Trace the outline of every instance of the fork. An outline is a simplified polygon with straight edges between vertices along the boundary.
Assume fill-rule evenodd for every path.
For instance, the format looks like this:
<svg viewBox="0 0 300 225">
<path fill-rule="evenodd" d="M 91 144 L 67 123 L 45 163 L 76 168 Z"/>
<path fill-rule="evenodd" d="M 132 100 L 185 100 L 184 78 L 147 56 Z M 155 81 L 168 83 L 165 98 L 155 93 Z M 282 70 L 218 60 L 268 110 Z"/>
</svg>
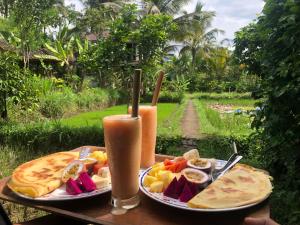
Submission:
<svg viewBox="0 0 300 225">
<path fill-rule="evenodd" d="M 237 163 L 243 158 L 243 157 L 239 155 L 238 156 L 235 152 L 229 159 L 225 166 L 220 169 L 214 169 L 216 170 L 212 171 L 211 176 L 212 182 L 214 181 L 221 176 L 222 176 Z"/>
<path fill-rule="evenodd" d="M 220 169 L 216 169 L 211 172 L 211 177 L 212 181 L 214 181 L 219 177 L 223 175 L 230 169 L 238 162 L 243 158 L 242 156 L 238 155 L 237 150 L 236 144 L 233 140 L 233 144 L 234 154 L 232 154 L 225 165 Z"/>
</svg>

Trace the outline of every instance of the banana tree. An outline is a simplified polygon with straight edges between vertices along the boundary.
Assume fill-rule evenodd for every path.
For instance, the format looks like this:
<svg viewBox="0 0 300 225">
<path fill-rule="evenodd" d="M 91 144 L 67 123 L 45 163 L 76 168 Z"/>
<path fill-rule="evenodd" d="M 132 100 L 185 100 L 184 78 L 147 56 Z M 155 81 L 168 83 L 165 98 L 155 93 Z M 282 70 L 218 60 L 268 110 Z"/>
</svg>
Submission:
<svg viewBox="0 0 300 225">
<path fill-rule="evenodd" d="M 43 60 L 52 60 L 58 62 L 59 66 L 61 66 L 65 70 L 67 74 L 71 72 L 75 59 L 74 54 L 74 45 L 75 41 L 74 37 L 71 37 L 64 45 L 61 40 L 57 40 L 51 45 L 45 42 L 45 47 L 49 53 L 50 54 L 42 54 L 44 55 L 39 54 L 35 54 L 34 57 Z"/>
</svg>

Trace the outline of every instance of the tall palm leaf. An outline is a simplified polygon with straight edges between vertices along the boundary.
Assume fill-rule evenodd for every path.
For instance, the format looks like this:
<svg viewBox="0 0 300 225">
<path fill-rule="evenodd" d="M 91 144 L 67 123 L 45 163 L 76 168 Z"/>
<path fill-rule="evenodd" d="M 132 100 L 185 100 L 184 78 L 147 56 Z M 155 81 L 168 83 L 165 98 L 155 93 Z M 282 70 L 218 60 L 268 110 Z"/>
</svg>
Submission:
<svg viewBox="0 0 300 225">
<path fill-rule="evenodd" d="M 209 11 L 204 11 L 203 6 L 199 1 L 196 5 L 195 10 L 191 13 L 184 13 L 181 17 L 177 17 L 175 21 L 180 29 L 174 34 L 174 38 L 177 42 L 181 42 L 183 46 L 180 52 L 180 55 L 187 51 L 191 53 L 192 59 L 192 67 L 195 68 L 196 56 L 199 55 L 208 56 L 212 48 L 216 42 L 216 36 L 223 31 L 217 29 L 213 29 L 209 30 L 211 26 L 212 21 L 215 15 L 215 12 Z"/>
</svg>

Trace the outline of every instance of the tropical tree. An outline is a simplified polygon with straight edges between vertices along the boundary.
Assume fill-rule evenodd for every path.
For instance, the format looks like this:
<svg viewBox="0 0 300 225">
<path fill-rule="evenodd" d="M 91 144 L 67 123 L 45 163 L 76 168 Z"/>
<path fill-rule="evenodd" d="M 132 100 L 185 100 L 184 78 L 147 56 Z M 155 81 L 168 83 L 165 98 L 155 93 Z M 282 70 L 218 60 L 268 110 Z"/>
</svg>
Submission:
<svg viewBox="0 0 300 225">
<path fill-rule="evenodd" d="M 151 0 L 147 1 L 144 1 L 142 2 L 144 10 L 146 14 L 153 14 L 164 13 L 169 15 L 173 15 L 179 14 L 183 6 L 184 6 L 190 2 L 190 0 Z"/>
<path fill-rule="evenodd" d="M 204 11 L 203 6 L 199 1 L 196 5 L 194 12 L 190 13 L 191 14 L 186 13 L 182 16 L 181 16 L 174 20 L 177 24 L 179 29 L 174 35 L 174 39 L 182 44 L 182 49 L 180 50 L 180 54 L 187 52 L 191 53 L 192 61 L 191 65 L 193 70 L 196 65 L 196 57 L 199 56 L 204 58 L 208 58 L 211 53 L 214 46 L 216 42 L 216 37 L 218 33 L 223 32 L 218 29 L 214 29 L 208 30 L 211 26 L 212 21 L 215 15 L 215 12 L 209 11 Z"/>
<path fill-rule="evenodd" d="M 85 12 L 84 14 L 79 20 L 77 24 L 81 30 L 85 32 L 89 32 L 93 33 L 97 35 L 101 35 L 103 32 L 107 30 L 110 23 L 115 19 L 122 8 L 124 4 L 125 3 L 123 3 L 119 1 L 114 1 L 116 2 L 107 2 L 99 4 L 99 6 L 95 7 L 88 7 Z"/>
</svg>

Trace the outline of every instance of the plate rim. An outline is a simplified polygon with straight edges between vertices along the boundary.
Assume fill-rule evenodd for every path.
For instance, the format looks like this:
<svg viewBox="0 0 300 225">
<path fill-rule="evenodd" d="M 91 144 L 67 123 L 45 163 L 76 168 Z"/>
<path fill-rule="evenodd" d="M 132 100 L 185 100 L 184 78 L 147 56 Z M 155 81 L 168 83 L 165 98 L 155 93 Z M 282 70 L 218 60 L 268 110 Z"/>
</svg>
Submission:
<svg viewBox="0 0 300 225">
<path fill-rule="evenodd" d="M 148 172 L 153 167 L 149 167 L 143 171 L 142 172 L 139 178 L 139 186 L 141 191 L 150 198 L 165 205 L 175 208 L 177 208 L 190 211 L 201 212 L 227 212 L 245 209 L 259 204 L 265 200 L 269 197 L 271 193 L 261 200 L 257 202 L 241 206 L 228 208 L 207 209 L 196 208 L 186 207 L 188 206 L 184 207 L 180 205 L 176 204 L 172 204 L 168 202 L 161 200 L 163 199 L 158 198 L 149 192 L 143 184 L 143 179 Z M 216 159 L 217 163 L 218 162 L 226 163 L 227 161 L 226 160 L 222 160 Z M 165 196 L 164 195 L 165 198 L 170 199 L 173 201 L 175 200 L 175 199 Z"/>
<path fill-rule="evenodd" d="M 9 188 L 13 194 L 14 194 L 24 199 L 35 201 L 39 201 L 43 202 L 48 201 L 54 202 L 61 201 L 70 201 L 75 200 L 88 198 L 107 193 L 111 191 L 111 183 L 108 187 L 100 188 L 102 189 L 97 189 L 91 192 L 86 192 L 76 195 L 64 195 L 67 197 L 59 197 L 59 196 L 51 198 L 51 196 L 44 197 L 42 196 L 35 198 L 25 195 L 24 195 Z M 56 189 L 55 190 L 45 195 L 51 195 Z"/>
</svg>

